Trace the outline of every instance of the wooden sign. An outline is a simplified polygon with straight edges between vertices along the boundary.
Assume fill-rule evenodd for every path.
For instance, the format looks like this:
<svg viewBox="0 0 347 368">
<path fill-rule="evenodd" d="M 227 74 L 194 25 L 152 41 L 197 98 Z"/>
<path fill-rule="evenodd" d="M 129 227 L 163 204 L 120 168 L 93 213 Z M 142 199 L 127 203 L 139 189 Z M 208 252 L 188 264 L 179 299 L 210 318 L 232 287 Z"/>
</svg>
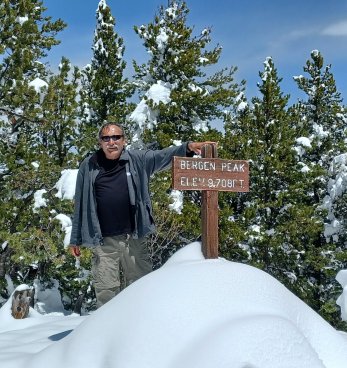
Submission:
<svg viewBox="0 0 347 368">
<path fill-rule="evenodd" d="M 249 166 L 247 161 L 243 160 L 226 160 L 217 158 L 217 147 L 213 144 L 207 144 L 202 147 L 202 158 L 174 157 L 172 167 L 172 185 L 174 189 L 181 190 L 202 190 L 202 206 L 201 210 L 202 226 L 202 252 L 206 258 L 218 258 L 218 191 L 245 192 L 249 192 Z"/>
<path fill-rule="evenodd" d="M 249 192 L 249 165 L 247 161 L 243 160 L 228 160 L 216 158 L 201 158 L 179 157 L 175 156 L 173 159 L 173 174 L 172 178 L 173 182 L 173 188 L 179 190 L 209 190 L 239 192 Z"/>
</svg>

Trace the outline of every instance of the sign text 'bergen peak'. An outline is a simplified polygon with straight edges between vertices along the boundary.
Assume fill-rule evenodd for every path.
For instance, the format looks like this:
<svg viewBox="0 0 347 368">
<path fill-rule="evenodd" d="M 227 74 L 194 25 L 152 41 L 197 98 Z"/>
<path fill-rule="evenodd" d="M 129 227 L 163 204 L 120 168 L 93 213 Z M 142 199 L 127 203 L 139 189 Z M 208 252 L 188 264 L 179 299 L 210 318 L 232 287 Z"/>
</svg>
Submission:
<svg viewBox="0 0 347 368">
<path fill-rule="evenodd" d="M 180 190 L 215 190 L 222 191 L 245 192 L 249 192 L 249 163 L 245 160 L 227 160 L 216 158 L 198 158 L 176 157 L 173 158 L 173 188 Z"/>
</svg>

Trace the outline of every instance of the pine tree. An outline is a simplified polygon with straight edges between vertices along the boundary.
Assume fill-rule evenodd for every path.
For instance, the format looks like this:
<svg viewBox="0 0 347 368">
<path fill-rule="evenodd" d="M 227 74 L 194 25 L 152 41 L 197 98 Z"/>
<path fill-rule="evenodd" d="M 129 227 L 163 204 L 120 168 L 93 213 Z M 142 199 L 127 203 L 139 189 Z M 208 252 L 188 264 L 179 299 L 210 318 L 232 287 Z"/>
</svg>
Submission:
<svg viewBox="0 0 347 368">
<path fill-rule="evenodd" d="M 5 56 L 1 59 L 0 70 L 0 94 L 1 98 L 0 109 L 1 114 L 0 125 L 0 193 L 2 200 L 0 204 L 0 242 L 7 245 L 2 248 L 1 261 L 2 276 L 9 275 L 15 284 L 32 281 L 36 277 L 50 279 L 54 274 L 53 270 L 64 262 L 65 256 L 60 246 L 61 234 L 53 220 L 49 209 L 40 209 L 33 205 L 40 199 L 44 203 L 58 177 L 68 154 L 69 147 L 67 141 L 59 140 L 58 136 L 69 138 L 59 121 L 70 120 L 66 115 L 72 111 L 57 111 L 53 106 L 63 109 L 68 103 L 68 97 L 63 101 L 57 90 L 63 91 L 58 85 L 58 79 L 65 80 L 64 71 L 58 78 L 50 77 L 51 73 L 41 61 L 51 47 L 59 43 L 54 37 L 66 25 L 60 20 L 52 22 L 50 17 L 42 16 L 45 9 L 39 1 L 5 1 L 0 4 L 1 51 Z"/>
<path fill-rule="evenodd" d="M 43 116 L 40 128 L 40 133 L 42 137 L 42 143 L 45 151 L 55 162 L 60 167 L 67 167 L 72 164 L 75 158 L 71 150 L 75 149 L 75 143 L 78 136 L 76 129 L 77 112 L 78 104 L 77 100 L 80 74 L 77 66 L 71 71 L 71 65 L 68 59 L 63 57 L 59 66 L 59 74 L 50 77 L 48 83 L 47 91 L 42 102 Z"/>
<path fill-rule="evenodd" d="M 159 7 L 159 14 L 155 16 L 154 21 L 146 26 L 135 27 L 136 32 L 142 40 L 150 59 L 146 64 L 138 65 L 134 60 L 135 73 L 135 82 L 143 103 L 147 108 L 147 115 L 138 123 L 145 142 L 157 142 L 158 147 L 164 147 L 172 144 L 173 140 L 193 140 L 211 128 L 210 122 L 222 117 L 224 107 L 231 105 L 239 87 L 234 81 L 234 75 L 236 68 L 224 69 L 208 76 L 204 70 L 218 63 L 222 50 L 219 45 L 209 50 L 208 47 L 211 41 L 211 29 L 207 28 L 201 31 L 199 35 L 193 37 L 193 27 L 187 26 L 187 18 L 189 11 L 185 2 L 169 0 L 167 8 Z M 156 99 L 157 92 L 167 95 L 166 101 Z"/>
<path fill-rule="evenodd" d="M 184 1 L 169 1 L 166 8 L 162 6 L 152 22 L 134 29 L 143 41 L 143 45 L 150 56 L 148 62 L 140 65 L 134 61 L 135 75 L 135 83 L 141 102 L 129 118 L 136 123 L 137 127 L 132 144 L 154 148 L 162 148 L 188 140 L 219 140 L 220 133 L 211 128 L 211 122 L 222 117 L 224 108 L 231 105 L 241 88 L 233 79 L 236 68 L 224 69 L 208 76 L 205 70 L 218 64 L 222 49 L 219 45 L 211 48 L 211 29 L 205 29 L 197 35 L 193 35 L 193 27 L 187 26 L 189 10 Z M 173 197 L 169 196 L 171 183 L 169 172 L 163 172 L 152 179 L 151 187 L 155 217 L 159 230 L 155 239 L 165 248 L 165 254 L 159 253 L 160 263 L 172 252 L 183 244 L 199 237 L 201 233 L 200 222 L 200 192 L 185 192 L 182 214 L 177 214 L 167 209 Z M 172 229 L 176 229 L 176 236 L 168 241 L 167 236 Z"/>
<path fill-rule="evenodd" d="M 82 77 L 81 83 L 82 87 L 80 92 L 81 96 L 81 131 L 84 139 L 78 143 L 83 156 L 95 146 L 95 142 L 96 134 L 101 125 L 107 121 L 111 121 L 125 124 L 127 115 L 130 110 L 130 105 L 127 101 L 133 93 L 133 89 L 132 85 L 124 75 L 124 71 L 126 67 L 126 63 L 123 59 L 124 49 L 123 39 L 114 31 L 115 25 L 115 20 L 111 13 L 110 7 L 106 4 L 106 0 L 101 0 L 98 5 L 96 16 L 97 21 L 92 49 L 93 53 L 91 63 L 85 66 L 81 73 Z"/>
<path fill-rule="evenodd" d="M 66 251 L 63 246 L 61 230 L 59 224 L 54 218 L 54 211 L 61 209 L 66 211 L 68 207 L 62 205 L 55 197 L 54 186 L 58 179 L 63 168 L 70 164 L 74 161 L 74 155 L 71 151 L 74 140 L 75 130 L 75 120 L 77 101 L 77 77 L 76 70 L 72 83 L 67 79 L 70 68 L 68 60 L 62 59 L 59 75 L 50 77 L 48 84 L 43 87 L 38 97 L 43 111 L 39 125 L 31 129 L 33 134 L 19 134 L 17 145 L 13 147 L 17 156 L 10 161 L 10 155 L 7 161 L 7 166 L 11 173 L 4 182 L 4 192 L 7 200 L 2 209 L 7 212 L 2 228 L 1 235 L 8 243 L 12 253 L 10 268 L 14 269 L 15 283 L 32 283 L 34 278 L 50 283 L 53 278 L 64 283 L 65 275 L 62 271 L 67 268 L 70 274 L 74 268 L 72 264 L 68 267 L 66 260 Z M 72 213 L 72 203 L 68 211 Z"/>
<path fill-rule="evenodd" d="M 264 64 L 264 70 L 259 73 L 261 81 L 258 86 L 261 97 L 252 98 L 252 105 L 248 104 L 243 94 L 239 96 L 239 104 L 235 110 L 226 116 L 225 137 L 222 150 L 232 155 L 234 159 L 245 159 L 250 161 L 250 193 L 224 194 L 221 203 L 222 219 L 220 228 L 221 238 L 222 254 L 227 257 L 254 265 L 271 274 L 289 286 L 295 275 L 293 271 L 296 257 L 295 240 L 289 230 L 295 225 L 289 215 L 291 209 L 295 202 L 291 195 L 291 187 L 297 181 L 292 171 L 296 166 L 296 162 L 293 149 L 295 133 L 287 107 L 289 96 L 282 93 L 280 83 L 282 79 L 278 77 L 277 71 L 271 58 L 267 58 Z"/>
<path fill-rule="evenodd" d="M 297 143 L 298 169 L 305 173 L 296 189 L 300 193 L 301 201 L 309 211 L 315 227 L 298 260 L 301 266 L 300 273 L 301 279 L 310 281 L 300 290 L 308 303 L 334 325 L 338 323 L 338 308 L 335 303 L 338 285 L 335 279 L 336 274 L 343 264 L 346 266 L 346 249 L 343 243 L 336 244 L 330 243 L 330 239 L 324 236 L 324 224 L 327 220 L 327 213 L 324 202 L 329 192 L 330 168 L 333 163 L 334 159 L 346 151 L 346 139 L 345 116 L 341 96 L 337 89 L 330 65 L 324 66 L 324 59 L 319 51 L 315 50 L 311 52 L 311 60 L 308 60 L 303 70 L 309 75 L 295 77 L 298 86 L 307 96 L 307 100 L 300 101 L 294 108 L 299 117 L 299 128 L 297 134 Z M 336 209 L 340 208 L 337 201 Z"/>
<path fill-rule="evenodd" d="M 34 81 L 37 77 L 44 78 L 46 74 L 45 68 L 40 60 L 47 55 L 47 51 L 53 46 L 59 44 L 59 41 L 55 39 L 56 34 L 66 26 L 60 19 L 54 22 L 51 21 L 51 17 L 45 17 L 43 14 L 46 9 L 42 5 L 41 1 L 35 0 L 31 1 L 27 0 L 20 0 L 16 1 L 4 0 L 0 6 L 0 55 L 4 55 L 0 64 L 0 112 L 3 117 L 1 120 L 7 123 L 6 128 L 13 132 L 18 131 L 19 126 L 29 123 L 28 125 L 35 124 L 36 111 L 33 105 L 33 98 L 35 101 L 35 90 L 31 87 L 30 82 Z"/>
</svg>

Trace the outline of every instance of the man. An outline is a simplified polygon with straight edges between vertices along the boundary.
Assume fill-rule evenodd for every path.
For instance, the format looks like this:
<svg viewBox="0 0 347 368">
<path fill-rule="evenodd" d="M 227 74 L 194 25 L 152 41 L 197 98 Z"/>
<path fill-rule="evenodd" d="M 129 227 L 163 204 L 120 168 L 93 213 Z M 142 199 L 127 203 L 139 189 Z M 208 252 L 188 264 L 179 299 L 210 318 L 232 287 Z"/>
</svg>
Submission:
<svg viewBox="0 0 347 368">
<path fill-rule="evenodd" d="M 120 265 L 122 266 L 127 284 L 152 271 L 152 266 L 146 246 L 146 236 L 155 230 L 149 190 L 149 180 L 152 174 L 169 167 L 173 156 L 191 156 L 195 153 L 200 154 L 203 145 L 211 142 L 189 142 L 176 147 L 170 147 L 160 150 L 125 150 L 126 142 L 122 126 L 115 123 L 107 123 L 100 128 L 99 135 L 99 141 L 100 149 L 81 163 L 77 178 L 75 197 L 75 208 L 71 231 L 70 248 L 72 254 L 76 257 L 80 255 L 80 245 L 92 248 L 93 255 L 92 262 L 92 275 L 97 301 L 97 307 L 102 306 L 120 291 Z"/>
</svg>

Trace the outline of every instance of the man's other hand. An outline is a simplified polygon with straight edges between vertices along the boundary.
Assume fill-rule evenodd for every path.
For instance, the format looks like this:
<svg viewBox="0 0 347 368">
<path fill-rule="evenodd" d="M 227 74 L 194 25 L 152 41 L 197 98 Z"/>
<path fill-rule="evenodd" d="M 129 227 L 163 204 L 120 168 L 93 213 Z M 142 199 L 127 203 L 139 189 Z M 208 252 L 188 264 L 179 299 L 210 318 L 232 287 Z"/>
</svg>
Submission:
<svg viewBox="0 0 347 368">
<path fill-rule="evenodd" d="M 79 257 L 81 255 L 80 248 L 80 247 L 75 245 L 71 245 L 69 246 L 70 250 L 70 253 L 75 257 Z"/>
</svg>

